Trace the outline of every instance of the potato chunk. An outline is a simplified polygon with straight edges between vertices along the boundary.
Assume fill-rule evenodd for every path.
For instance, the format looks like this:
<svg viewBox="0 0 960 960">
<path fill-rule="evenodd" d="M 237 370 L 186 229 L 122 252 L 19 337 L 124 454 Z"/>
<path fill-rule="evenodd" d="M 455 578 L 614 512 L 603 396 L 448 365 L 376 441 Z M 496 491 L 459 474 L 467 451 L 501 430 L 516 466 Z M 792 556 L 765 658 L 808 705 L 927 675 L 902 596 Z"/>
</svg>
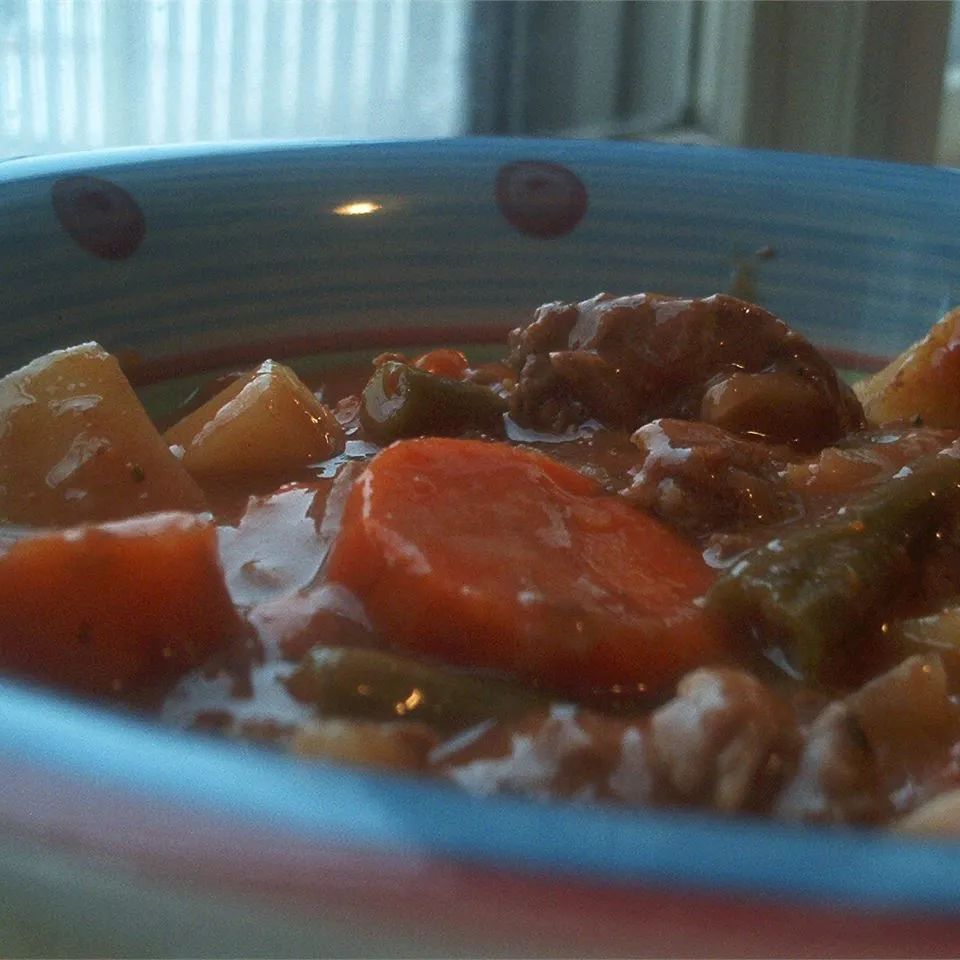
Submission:
<svg viewBox="0 0 960 960">
<path fill-rule="evenodd" d="M 244 474 L 271 474 L 321 461 L 342 450 L 344 438 L 342 429 L 331 411 L 322 405 L 290 368 L 268 359 L 247 377 L 237 380 L 196 410 L 186 416 L 166 432 L 165 439 L 172 448 L 181 448 L 183 466 L 198 480 Z"/>
<path fill-rule="evenodd" d="M 924 425 L 947 428 L 960 428 L 960 307 L 950 312 L 934 325 L 925 337 L 911 346 L 882 370 L 855 385 L 854 389 L 863 407 L 868 423 L 877 424 L 920 417 Z"/>
<path fill-rule="evenodd" d="M 292 752 L 306 758 L 391 769 L 397 771 L 422 771 L 425 767 L 428 754 L 437 744 L 437 736 L 428 726 L 417 722 L 380 722 L 339 719 L 320 719 L 300 727 L 294 735 L 291 745 Z"/>
<path fill-rule="evenodd" d="M 63 525 L 108 520 L 167 509 L 199 510 L 204 507 L 203 493 L 164 444 L 115 359 L 94 342 L 47 354 L 0 380 L 0 515 L 9 521 L 37 525 Z"/>
<path fill-rule="evenodd" d="M 173 512 L 34 536 L 19 542 L 0 558 L 0 668 L 98 695 L 119 692 L 132 683 L 150 682 L 173 669 L 190 667 L 242 628 L 228 595 L 217 556 L 216 533 L 213 525 L 189 514 Z"/>
<path fill-rule="evenodd" d="M 871 745 L 882 771 L 893 777 L 908 775 L 926 762 L 945 755 L 960 733 L 960 711 L 951 698 L 948 677 L 941 659 L 937 655 L 911 656 L 894 668 L 873 679 L 848 697 L 846 701 Z"/>
<path fill-rule="evenodd" d="M 950 837 L 956 839 L 960 834 L 960 789 L 953 789 L 940 794 L 925 802 L 894 824 L 894 829 L 899 832 L 915 835 Z"/>
</svg>

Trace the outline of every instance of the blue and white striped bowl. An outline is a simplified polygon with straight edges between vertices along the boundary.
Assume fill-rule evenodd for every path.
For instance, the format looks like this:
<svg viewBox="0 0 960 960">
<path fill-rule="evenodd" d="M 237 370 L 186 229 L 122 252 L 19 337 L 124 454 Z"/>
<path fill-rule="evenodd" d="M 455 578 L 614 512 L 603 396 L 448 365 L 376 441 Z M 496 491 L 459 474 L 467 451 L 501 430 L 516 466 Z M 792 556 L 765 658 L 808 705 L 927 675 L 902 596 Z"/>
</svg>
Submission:
<svg viewBox="0 0 960 960">
<path fill-rule="evenodd" d="M 747 282 L 757 300 L 815 340 L 846 355 L 880 356 L 901 350 L 960 298 L 960 180 L 950 171 L 767 153 L 639 144 L 514 140 L 467 140 L 391 144 L 282 144 L 119 152 L 12 161 L 0 165 L 0 368 L 5 371 L 50 349 L 90 339 L 139 356 L 142 380 L 241 359 L 335 347 L 485 338 L 523 320 L 543 301 L 648 289 L 701 296 Z M 469 954 L 955 954 L 960 943 L 960 846 L 678 813 L 630 813 L 499 800 L 479 802 L 434 784 L 290 761 L 249 748 L 183 735 L 37 689 L 0 683 L 0 953 L 48 955 Z"/>
</svg>

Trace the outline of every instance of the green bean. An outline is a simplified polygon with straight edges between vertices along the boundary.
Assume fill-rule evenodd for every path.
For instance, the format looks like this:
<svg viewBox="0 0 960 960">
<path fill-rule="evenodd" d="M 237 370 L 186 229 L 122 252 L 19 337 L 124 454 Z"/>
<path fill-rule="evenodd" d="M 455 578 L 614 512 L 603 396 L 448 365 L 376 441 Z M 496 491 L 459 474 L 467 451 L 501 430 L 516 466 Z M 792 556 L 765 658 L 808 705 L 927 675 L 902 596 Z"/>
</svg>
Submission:
<svg viewBox="0 0 960 960">
<path fill-rule="evenodd" d="M 922 458 L 887 482 L 866 492 L 833 515 L 811 525 L 798 526 L 744 556 L 718 579 L 706 596 L 706 609 L 755 638 L 766 651 L 779 650 L 791 668 L 810 680 L 826 681 L 841 674 L 844 667 L 864 652 L 864 638 L 917 577 L 917 561 L 950 511 L 960 503 L 960 461 L 951 450 Z"/>
<path fill-rule="evenodd" d="M 491 389 L 471 382 L 445 378 L 399 362 L 389 361 L 379 366 L 364 389 L 361 400 L 360 417 L 367 435 L 375 442 L 387 443 L 400 438 L 430 435 L 455 435 L 471 429 L 502 432 L 502 414 L 506 411 L 506 402 Z"/>
<path fill-rule="evenodd" d="M 308 653 L 286 681 L 287 688 L 296 699 L 316 707 L 322 715 L 381 721 L 400 718 L 420 720 L 443 732 L 467 727 L 487 719 L 517 717 L 544 705 L 545 701 L 536 691 L 498 678 L 469 674 L 431 665 L 387 652 L 365 648 L 317 647 Z"/>
</svg>

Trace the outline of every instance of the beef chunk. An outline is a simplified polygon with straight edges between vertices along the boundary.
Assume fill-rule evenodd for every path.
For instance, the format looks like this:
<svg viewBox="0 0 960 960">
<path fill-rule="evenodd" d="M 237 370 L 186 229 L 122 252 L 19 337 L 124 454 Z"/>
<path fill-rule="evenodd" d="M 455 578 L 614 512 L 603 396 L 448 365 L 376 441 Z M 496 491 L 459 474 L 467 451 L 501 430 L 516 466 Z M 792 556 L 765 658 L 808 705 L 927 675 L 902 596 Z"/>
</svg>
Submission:
<svg viewBox="0 0 960 960">
<path fill-rule="evenodd" d="M 487 722 L 435 749 L 429 765 L 435 772 L 478 794 L 511 793 L 544 799 L 562 798 L 640 806 L 683 805 L 731 813 L 769 813 L 789 821 L 856 824 L 882 822 L 890 815 L 889 786 L 877 756 L 889 754 L 890 744 L 877 750 L 870 741 L 885 724 L 866 715 L 873 709 L 871 697 L 827 703 L 807 728 L 801 729 L 792 706 L 748 672 L 725 668 L 703 668 L 687 674 L 678 685 L 675 696 L 644 719 L 601 715 L 573 705 L 558 705 L 514 722 Z M 889 680 L 915 687 L 918 665 L 910 663 Z"/>
<path fill-rule="evenodd" d="M 788 450 L 744 440 L 713 425 L 672 419 L 655 420 L 634 433 L 632 440 L 645 457 L 630 486 L 623 491 L 623 496 L 691 536 L 699 536 L 727 529 L 783 521 L 801 514 L 800 495 L 787 484 L 784 473 Z"/>
<path fill-rule="evenodd" d="M 881 429 L 858 431 L 841 438 L 837 444 L 826 448 L 814 457 L 792 462 L 785 467 L 786 480 L 802 499 L 810 512 L 817 513 L 837 509 L 853 496 L 877 482 L 883 481 L 921 457 L 945 449 L 960 438 L 957 431 L 902 424 L 893 424 Z"/>
<path fill-rule="evenodd" d="M 800 743 L 791 713 L 781 701 L 749 673 L 728 669 L 700 669 L 685 676 L 678 685 L 676 697 L 651 715 L 649 727 L 650 755 L 665 793 L 676 801 L 706 806 L 724 812 L 765 809 L 771 804 L 786 772 L 791 769 Z"/>
<path fill-rule="evenodd" d="M 844 702 L 834 702 L 825 708 L 809 729 L 797 772 L 779 797 L 774 809 L 774 815 L 785 820 L 825 823 L 874 823 L 886 819 L 889 803 L 883 788 L 874 751 L 854 713 Z"/>
<path fill-rule="evenodd" d="M 543 799 L 559 797 L 578 800 L 616 799 L 610 781 L 620 761 L 621 745 L 626 742 L 631 761 L 632 775 L 627 788 L 631 802 L 646 804 L 653 800 L 652 785 L 643 747 L 643 734 L 638 723 L 597 715 L 571 705 L 555 705 L 548 710 L 535 713 L 517 722 L 487 722 L 435 750 L 432 759 L 434 769 L 474 794 L 511 793 Z M 635 740 L 640 746 L 639 750 L 631 748 Z"/>
<path fill-rule="evenodd" d="M 557 706 L 514 723 L 488 723 L 434 751 L 433 766 L 438 772 L 477 794 L 506 792 L 547 799 L 557 797 L 582 800 L 602 800 L 633 805 L 678 803 L 710 807 L 726 812 L 765 809 L 772 803 L 785 772 L 790 771 L 799 745 L 792 713 L 756 679 L 741 671 L 700 669 L 683 678 L 676 697 L 645 720 L 602 716 L 573 706 Z"/>
<path fill-rule="evenodd" d="M 700 300 L 683 300 L 645 293 L 624 297 L 602 294 L 578 304 L 550 303 L 539 308 L 531 325 L 511 332 L 509 362 L 518 375 L 510 400 L 511 415 L 520 425 L 558 432 L 591 419 L 610 427 L 633 430 L 658 417 L 701 419 L 734 432 L 809 451 L 817 450 L 863 424 L 863 413 L 852 391 L 840 381 L 829 363 L 804 339 L 767 311 L 723 294 Z"/>
</svg>

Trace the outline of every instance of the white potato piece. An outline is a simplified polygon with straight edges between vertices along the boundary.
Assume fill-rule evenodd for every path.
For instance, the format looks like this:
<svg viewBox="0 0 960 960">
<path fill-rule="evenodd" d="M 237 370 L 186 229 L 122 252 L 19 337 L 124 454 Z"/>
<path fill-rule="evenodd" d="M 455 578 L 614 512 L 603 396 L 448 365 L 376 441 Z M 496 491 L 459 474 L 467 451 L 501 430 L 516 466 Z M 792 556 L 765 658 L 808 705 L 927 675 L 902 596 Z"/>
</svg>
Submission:
<svg viewBox="0 0 960 960">
<path fill-rule="evenodd" d="M 0 517 L 16 523 L 50 526 L 121 519 L 134 515 L 166 510 L 204 510 L 205 502 L 202 491 L 170 452 L 114 358 L 96 343 L 87 343 L 43 356 L 0 380 Z"/>
<path fill-rule="evenodd" d="M 291 744 L 291 752 L 306 758 L 405 771 L 416 771 L 424 769 L 429 751 L 436 746 L 436 736 L 426 725 L 414 722 L 401 723 L 397 722 L 381 723 L 357 720 L 323 719 L 304 725 L 297 730 Z"/>
<path fill-rule="evenodd" d="M 923 424 L 935 427 L 960 429 L 960 307 L 947 314 L 933 326 L 925 337 L 910 347 L 883 369 L 855 385 L 854 389 L 863 407 L 868 422 L 875 425 L 900 420 L 912 420 L 919 417 Z"/>
<path fill-rule="evenodd" d="M 914 810 L 900 819 L 894 826 L 896 831 L 915 835 L 960 837 L 960 789 L 954 789 L 941 794 L 922 804 Z"/>
<path fill-rule="evenodd" d="M 895 667 L 875 678 L 846 698 L 846 703 L 853 712 L 872 747 L 882 770 L 893 777 L 899 770 L 908 771 L 926 759 L 944 754 L 960 734 L 960 710 L 951 698 L 947 674 L 939 655 L 930 654 L 911 656 Z"/>
<path fill-rule="evenodd" d="M 180 454 L 183 467 L 202 483 L 209 479 L 246 474 L 271 474 L 325 460 L 343 449 L 344 439 L 342 428 L 330 409 L 322 405 L 290 368 L 268 359 L 247 377 L 240 378 L 173 426 L 165 434 L 166 442 Z"/>
</svg>

